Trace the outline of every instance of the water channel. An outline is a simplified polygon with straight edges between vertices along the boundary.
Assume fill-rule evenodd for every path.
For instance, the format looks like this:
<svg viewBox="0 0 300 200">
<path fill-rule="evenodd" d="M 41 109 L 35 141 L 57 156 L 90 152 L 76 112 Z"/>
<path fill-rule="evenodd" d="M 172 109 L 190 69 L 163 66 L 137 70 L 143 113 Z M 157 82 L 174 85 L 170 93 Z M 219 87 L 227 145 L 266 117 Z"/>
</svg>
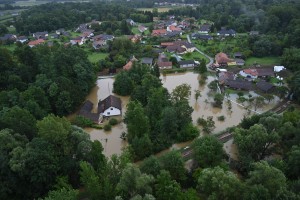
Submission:
<svg viewBox="0 0 300 200">
<path fill-rule="evenodd" d="M 234 103 L 238 96 L 235 94 L 230 94 L 228 98 L 233 101 L 231 111 L 228 110 L 228 104 L 224 101 L 222 109 L 213 107 L 211 103 L 213 101 L 213 97 L 209 95 L 208 83 L 216 79 L 214 76 L 208 76 L 207 83 L 200 87 L 198 82 L 199 78 L 199 74 L 191 72 L 182 73 L 172 74 L 160 77 L 164 86 L 170 92 L 177 86 L 181 84 L 186 83 L 191 86 L 192 93 L 189 101 L 190 105 L 194 110 L 192 114 L 192 118 L 195 125 L 198 118 L 203 116 L 205 118 L 212 115 L 216 126 L 214 132 L 216 133 L 232 126 L 239 124 L 242 118 L 245 116 L 251 115 L 251 113 L 241 106 Z M 90 128 L 86 128 L 85 131 L 90 134 L 91 140 L 98 140 L 102 143 L 104 150 L 104 154 L 109 157 L 114 154 L 120 154 L 127 143 L 121 139 L 120 136 L 123 131 L 127 132 L 125 123 L 121 123 L 111 129 L 108 133 L 107 131 Z M 96 85 L 86 99 L 87 99 L 94 103 L 94 111 L 96 111 L 98 101 L 105 98 L 112 93 L 114 78 L 107 78 L 105 79 L 98 79 Z M 236 154 L 234 146 L 231 141 L 224 144 L 224 150 L 229 154 Z M 265 111 L 273 107 L 280 100 L 276 97 L 275 99 L 262 108 L 257 110 L 259 112 Z M 120 97 L 122 101 L 122 113 L 124 117 L 126 110 L 126 106 L 129 100 L 129 97 Z M 180 148 L 189 145 L 190 142 L 184 142 L 186 143 L 175 144 L 170 148 Z M 195 90 L 201 90 L 201 98 L 200 96 L 196 102 L 195 95 Z M 220 116 L 225 116 L 225 120 L 223 122 L 216 119 Z M 255 93 L 251 92 L 252 97 L 256 95 Z M 166 151 L 162 151 L 159 155 Z M 235 155 L 231 156 L 235 158 Z"/>
</svg>

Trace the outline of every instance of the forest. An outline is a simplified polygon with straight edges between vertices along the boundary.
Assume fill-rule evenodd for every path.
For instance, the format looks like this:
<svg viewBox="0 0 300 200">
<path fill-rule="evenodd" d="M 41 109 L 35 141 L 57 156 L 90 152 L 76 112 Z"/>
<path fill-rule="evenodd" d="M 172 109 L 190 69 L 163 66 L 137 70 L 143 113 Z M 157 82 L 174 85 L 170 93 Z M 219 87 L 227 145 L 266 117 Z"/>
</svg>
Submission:
<svg viewBox="0 0 300 200">
<path fill-rule="evenodd" d="M 223 144 L 213 135 L 207 134 L 199 139 L 200 130 L 193 124 L 191 116 L 193 110 L 187 101 L 191 94 L 189 85 L 179 85 L 170 93 L 162 86 L 158 67 L 151 69 L 136 62 L 130 70 L 120 72 L 115 76 L 114 93 L 131 97 L 124 119 L 127 129 L 126 138 L 129 144 L 122 154 L 106 158 L 100 141 L 91 141 L 89 135 L 64 117 L 78 109 L 95 83 L 99 68 L 120 68 L 133 53 L 137 56 L 158 56 L 148 47 L 132 43 L 124 37 L 113 40 L 108 46 L 109 56 L 97 64 L 92 64 L 87 58 L 87 52 L 77 46 L 67 46 L 56 43 L 50 48 L 46 45 L 40 45 L 34 48 L 19 44 L 13 51 L 0 47 L 0 199 L 78 200 L 83 199 L 128 200 L 197 200 L 201 199 L 218 200 L 254 200 L 258 199 L 269 200 L 300 200 L 300 111 L 293 107 L 282 114 L 267 113 L 244 118 L 238 126 L 231 128 L 238 154 L 237 160 L 230 159 L 223 149 Z M 261 54 L 282 56 L 282 63 L 295 74 L 288 81 L 291 91 L 296 99 L 300 100 L 300 27 L 299 4 L 293 1 L 273 0 L 254 1 L 248 0 L 223 1 L 219 0 L 186 0 L 186 3 L 200 3 L 195 9 L 188 7 L 173 10 L 159 15 L 179 15 L 215 21 L 216 29 L 224 26 L 235 29 L 239 32 L 260 31 L 263 35 L 249 40 L 248 47 L 261 49 Z M 139 22 L 153 22 L 153 13 L 133 10 L 131 4 L 137 7 L 154 6 L 154 2 L 133 0 L 129 2 L 73 3 L 58 4 L 52 3 L 30 8 L 22 13 L 16 20 L 15 24 L 17 33 L 26 35 L 38 31 L 54 31 L 60 28 L 72 29 L 80 24 L 94 20 L 105 21 L 98 31 L 106 32 L 109 28 L 113 33 L 127 34 L 128 26 L 124 26 L 124 20 L 130 17 Z M 193 164 L 187 167 L 181 151 L 172 150 L 160 156 L 152 155 L 178 142 L 186 141 L 194 139 L 190 147 Z"/>
</svg>

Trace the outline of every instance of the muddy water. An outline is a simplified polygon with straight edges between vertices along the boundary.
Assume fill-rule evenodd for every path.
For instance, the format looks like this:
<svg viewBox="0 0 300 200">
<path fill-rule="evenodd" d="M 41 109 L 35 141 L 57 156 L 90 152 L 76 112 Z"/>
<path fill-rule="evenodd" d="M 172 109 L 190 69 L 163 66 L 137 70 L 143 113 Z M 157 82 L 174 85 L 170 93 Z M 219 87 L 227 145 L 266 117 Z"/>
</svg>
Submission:
<svg viewBox="0 0 300 200">
<path fill-rule="evenodd" d="M 121 154 L 122 150 L 127 144 L 127 143 L 120 138 L 120 136 L 123 131 L 127 132 L 126 126 L 122 121 L 121 123 L 113 127 L 111 131 L 107 131 L 96 129 L 90 128 L 86 128 L 84 129 L 88 134 L 89 132 L 91 140 L 97 140 L 101 142 L 103 146 L 104 150 L 104 154 L 109 157 L 114 154 Z M 116 95 L 112 93 L 114 79 L 112 78 L 108 78 L 106 79 L 101 79 L 97 80 L 97 84 L 96 85 L 89 94 L 86 99 L 91 101 L 94 105 L 93 111 L 96 112 L 97 110 L 97 105 L 99 101 L 104 99 L 108 96 L 112 94 L 121 98 L 122 104 L 122 115 L 124 115 L 126 111 L 126 106 L 128 102 L 129 98 L 130 97 L 124 97 Z"/>
<path fill-rule="evenodd" d="M 243 117 L 253 114 L 253 112 L 249 112 L 239 105 L 232 103 L 232 108 L 230 112 L 228 109 L 228 104 L 224 101 L 222 109 L 212 107 L 213 97 L 208 94 L 210 90 L 207 85 L 212 81 L 215 80 L 215 76 L 208 76 L 208 78 L 205 85 L 199 86 L 198 80 L 200 79 L 199 75 L 192 72 L 185 73 L 172 74 L 160 77 L 164 86 L 170 92 L 177 86 L 184 83 L 190 84 L 192 93 L 188 103 L 192 106 L 194 110 L 192 114 L 192 118 L 195 125 L 198 118 L 203 116 L 205 118 L 212 115 L 216 126 L 214 131 L 215 133 L 225 129 L 231 126 L 239 124 Z M 121 133 L 127 129 L 125 123 L 121 123 L 111 129 L 113 130 L 109 132 L 90 128 L 86 128 L 85 131 L 89 133 L 92 140 L 99 140 L 102 144 L 104 148 L 104 154 L 109 157 L 113 154 L 120 154 L 127 143 L 120 138 Z M 98 79 L 97 84 L 91 92 L 86 98 L 94 103 L 94 111 L 96 111 L 98 101 L 105 98 L 112 93 L 114 78 L 109 78 L 105 79 Z M 191 141 L 187 142 L 175 144 L 170 148 L 157 154 L 159 156 L 171 149 L 176 149 L 184 147 L 190 144 Z M 224 144 L 224 150 L 230 154 L 234 154 L 237 152 L 230 142 Z M 279 99 L 277 98 L 269 103 L 263 108 L 256 111 L 262 112 L 273 107 Z M 127 97 L 120 97 L 122 101 L 122 112 L 124 116 L 129 98 Z M 234 102 L 235 102 L 238 96 L 235 94 L 230 94 L 228 98 Z M 201 98 L 200 96 L 196 102 L 195 95 L 195 90 L 201 90 Z M 225 121 L 222 122 L 217 120 L 217 116 L 225 116 Z M 253 96 L 257 95 L 254 93 L 249 93 Z M 247 106 L 246 102 L 243 106 Z M 249 94 L 245 94 L 246 97 Z"/>
</svg>

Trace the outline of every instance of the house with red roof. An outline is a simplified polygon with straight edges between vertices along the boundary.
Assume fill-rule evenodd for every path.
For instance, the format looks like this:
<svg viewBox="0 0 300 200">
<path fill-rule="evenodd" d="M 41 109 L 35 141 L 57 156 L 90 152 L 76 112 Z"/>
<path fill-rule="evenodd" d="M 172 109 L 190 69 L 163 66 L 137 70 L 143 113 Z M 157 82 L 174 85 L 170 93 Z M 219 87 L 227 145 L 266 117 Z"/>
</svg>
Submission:
<svg viewBox="0 0 300 200">
<path fill-rule="evenodd" d="M 244 69 L 243 71 L 242 69 L 239 73 L 240 75 L 246 78 L 256 79 L 258 77 L 258 73 L 256 69 Z"/>
<path fill-rule="evenodd" d="M 182 31 L 182 29 L 173 25 L 171 25 L 167 27 L 167 31 L 170 32 L 178 31 Z"/>
<path fill-rule="evenodd" d="M 42 44 L 46 41 L 43 39 L 37 39 L 39 40 L 30 41 L 28 44 L 30 48 L 31 46 L 31 48 L 37 45 Z"/>
<path fill-rule="evenodd" d="M 82 45 L 83 45 L 85 41 L 85 38 L 80 36 L 78 37 L 77 37 L 73 39 L 70 40 L 70 43 L 73 45 L 77 45 L 75 44 Z"/>
<path fill-rule="evenodd" d="M 153 30 L 151 35 L 154 36 L 162 36 L 166 34 L 167 32 L 167 30 L 165 29 L 156 29 L 158 30 Z"/>
</svg>

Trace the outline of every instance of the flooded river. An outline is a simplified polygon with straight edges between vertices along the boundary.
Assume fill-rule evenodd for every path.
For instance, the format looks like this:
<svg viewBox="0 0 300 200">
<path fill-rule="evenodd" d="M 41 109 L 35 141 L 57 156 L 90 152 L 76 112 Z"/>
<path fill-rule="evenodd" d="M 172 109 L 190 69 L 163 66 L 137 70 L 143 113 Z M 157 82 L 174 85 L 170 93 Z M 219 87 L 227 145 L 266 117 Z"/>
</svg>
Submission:
<svg viewBox="0 0 300 200">
<path fill-rule="evenodd" d="M 222 109 L 213 107 L 211 103 L 213 102 L 213 96 L 208 95 L 210 90 L 207 85 L 212 81 L 215 80 L 215 76 L 208 76 L 207 83 L 200 87 L 198 82 L 199 78 L 199 75 L 192 72 L 187 72 L 183 73 L 172 74 L 160 77 L 164 86 L 170 92 L 177 86 L 181 84 L 186 83 L 191 86 L 192 93 L 189 100 L 190 106 L 192 106 L 194 110 L 192 114 L 192 118 L 195 125 L 198 118 L 203 116 L 205 118 L 209 116 L 213 116 L 216 128 L 215 128 L 214 132 L 218 132 L 235 125 L 239 124 L 242 118 L 252 114 L 241 106 L 234 103 L 238 96 L 235 94 L 230 94 L 228 98 L 233 101 L 231 104 L 232 108 L 229 112 L 228 107 L 227 100 L 224 100 L 223 107 Z M 106 132 L 103 130 L 99 130 L 90 128 L 86 128 L 85 131 L 89 133 L 92 140 L 98 140 L 102 143 L 104 150 L 104 154 L 109 157 L 113 154 L 120 154 L 127 143 L 121 139 L 120 136 L 123 131 L 127 132 L 125 123 L 121 123 L 111 129 L 113 131 Z M 91 92 L 87 97 L 87 99 L 94 103 L 94 109 L 96 112 L 98 100 L 102 100 L 112 93 L 114 78 L 108 78 L 106 79 L 101 79 L 97 80 L 97 85 L 93 88 Z M 232 142 L 228 141 L 224 146 L 225 151 L 230 154 L 236 150 L 232 146 Z M 122 101 L 122 113 L 124 117 L 129 97 L 120 97 Z M 270 102 L 262 109 L 256 111 L 262 112 L 271 108 L 275 105 L 278 100 L 278 98 Z M 175 149 L 189 145 L 190 141 L 185 143 L 175 144 L 171 147 Z M 195 90 L 201 90 L 201 98 L 200 96 L 196 102 L 195 95 Z M 225 120 L 223 122 L 216 119 L 220 116 L 224 116 Z M 251 93 L 252 97 L 256 95 L 255 93 Z M 162 151 L 159 155 L 166 151 Z"/>
</svg>

